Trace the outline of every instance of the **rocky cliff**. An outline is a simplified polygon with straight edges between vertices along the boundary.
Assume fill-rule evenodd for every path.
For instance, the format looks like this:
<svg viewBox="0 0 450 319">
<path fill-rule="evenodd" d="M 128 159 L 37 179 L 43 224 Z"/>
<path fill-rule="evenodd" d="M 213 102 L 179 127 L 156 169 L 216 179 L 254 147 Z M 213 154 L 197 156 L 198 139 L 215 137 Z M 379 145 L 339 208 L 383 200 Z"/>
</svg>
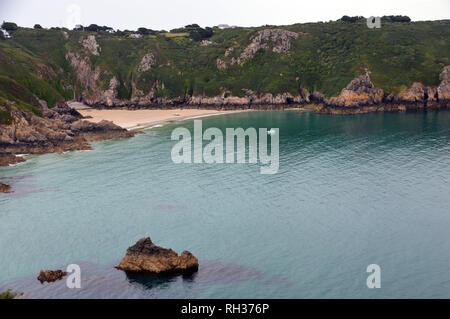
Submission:
<svg viewBox="0 0 450 319">
<path fill-rule="evenodd" d="M 439 76 L 444 66 L 450 65 L 450 47 L 445 39 L 450 38 L 449 20 L 404 23 L 384 22 L 384 27 L 378 30 L 369 29 L 363 21 L 348 22 L 340 20 L 329 22 L 227 29 L 213 28 L 208 33 L 207 45 L 189 33 L 158 31 L 143 34 L 137 38 L 130 37 L 130 32 L 107 32 L 103 29 L 89 31 L 57 29 L 34 29 L 20 28 L 14 32 L 13 37 L 0 43 L 0 97 L 37 105 L 30 96 L 34 95 L 52 107 L 57 101 L 74 99 L 98 107 L 127 107 L 131 108 L 187 106 L 192 107 L 203 105 L 210 107 L 244 107 L 274 104 L 280 105 L 318 103 L 328 106 L 351 108 L 396 102 L 397 97 L 410 106 L 421 101 L 412 101 L 409 96 L 419 90 L 419 84 L 412 85 L 414 81 L 423 85 L 426 95 L 427 108 L 442 106 L 448 93 L 446 83 L 439 85 Z M 370 70 L 370 81 L 359 73 L 364 67 Z M 405 93 L 407 86 L 412 90 Z M 0 111 L 0 123 L 3 116 Z"/>
<path fill-rule="evenodd" d="M 368 69 L 366 74 L 355 79 L 344 89 L 338 97 L 333 98 L 326 100 L 320 105 L 318 109 L 320 113 L 343 114 L 349 114 L 375 112 L 399 112 L 411 110 L 423 110 L 444 109 L 450 107 L 449 99 L 450 87 L 450 66 L 446 66 L 440 76 L 441 82 L 439 86 L 435 88 L 424 85 L 418 82 L 413 83 L 412 87 L 396 95 L 387 93 L 380 89 L 375 87 L 370 78 Z"/>
<path fill-rule="evenodd" d="M 94 107 L 126 107 L 130 108 L 177 107 L 247 108 L 274 105 L 282 106 L 315 104 L 318 111 L 324 113 L 334 113 L 345 114 L 387 111 L 401 111 L 417 109 L 430 109 L 447 108 L 450 100 L 450 86 L 449 75 L 450 66 L 445 67 L 440 76 L 441 82 L 438 87 L 425 86 L 419 82 L 413 83 L 412 87 L 396 95 L 386 92 L 372 83 L 369 70 L 365 69 L 365 74 L 354 79 L 344 88 L 338 96 L 326 99 L 323 93 L 316 91 L 311 93 L 303 87 L 297 95 L 288 92 L 276 94 L 268 93 L 262 93 L 256 94 L 252 89 L 243 88 L 241 96 L 234 96 L 230 90 L 222 87 L 222 94 L 214 96 L 186 94 L 171 98 L 160 96 L 159 91 L 165 88 L 165 84 L 159 80 L 154 81 L 147 93 L 138 88 L 135 81 L 131 81 L 132 93 L 130 99 L 118 98 L 118 88 L 120 84 L 116 77 L 112 76 L 106 89 L 102 89 L 100 79 L 110 74 L 99 67 L 92 66 L 90 59 L 85 55 L 79 53 L 69 52 L 65 57 L 76 71 L 76 76 L 83 89 L 80 97 L 83 102 Z M 289 54 L 292 42 L 301 36 L 309 36 L 305 33 L 297 33 L 280 29 L 267 29 L 259 31 L 252 39 L 250 43 L 237 58 L 228 56 L 235 51 L 234 47 L 228 48 L 224 55 L 227 60 L 218 59 L 218 69 L 224 69 L 232 65 L 242 65 L 253 57 L 259 50 L 269 50 L 277 54 Z M 138 74 L 144 73 L 154 68 L 161 68 L 162 65 L 157 66 L 155 54 L 151 52 L 143 56 L 137 69 Z M 92 55 L 99 55 L 98 45 L 94 38 L 90 37 L 82 41 L 88 53 Z"/>
</svg>

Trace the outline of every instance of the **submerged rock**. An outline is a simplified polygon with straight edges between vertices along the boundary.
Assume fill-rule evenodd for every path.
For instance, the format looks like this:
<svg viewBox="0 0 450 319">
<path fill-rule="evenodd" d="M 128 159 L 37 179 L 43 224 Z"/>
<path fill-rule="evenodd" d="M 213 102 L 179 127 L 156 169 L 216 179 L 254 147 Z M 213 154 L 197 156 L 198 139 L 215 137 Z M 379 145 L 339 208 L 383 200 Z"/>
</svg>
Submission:
<svg viewBox="0 0 450 319">
<path fill-rule="evenodd" d="M 198 270 L 198 259 L 189 252 L 185 251 L 179 256 L 175 251 L 157 246 L 151 242 L 150 237 L 140 239 L 135 245 L 128 248 L 126 255 L 116 268 L 128 272 L 132 272 L 157 273 L 196 271 Z"/>
<path fill-rule="evenodd" d="M 58 280 L 61 280 L 64 276 L 68 275 L 66 274 L 68 273 L 61 270 L 51 271 L 53 270 L 41 270 L 39 275 L 37 278 L 41 283 L 48 282 L 54 282 Z"/>
<path fill-rule="evenodd" d="M 4 184 L 0 182 L 0 193 L 10 193 L 11 191 L 11 186 Z"/>
</svg>

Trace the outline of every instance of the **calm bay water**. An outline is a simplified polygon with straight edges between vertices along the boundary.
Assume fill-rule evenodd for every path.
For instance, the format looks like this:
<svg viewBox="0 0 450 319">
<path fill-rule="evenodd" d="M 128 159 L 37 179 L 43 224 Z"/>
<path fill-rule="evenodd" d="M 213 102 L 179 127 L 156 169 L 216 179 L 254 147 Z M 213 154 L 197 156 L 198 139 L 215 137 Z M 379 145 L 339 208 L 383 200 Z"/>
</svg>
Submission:
<svg viewBox="0 0 450 319">
<path fill-rule="evenodd" d="M 231 114 L 203 119 L 203 128 L 250 127 L 280 128 L 280 170 L 276 175 L 260 175 L 259 164 L 173 164 L 170 155 L 174 142 L 169 139 L 172 131 L 177 125 L 193 129 L 193 120 L 170 124 L 149 130 L 135 138 L 95 143 L 93 151 L 33 156 L 21 165 L 0 169 L 1 180 L 14 186 L 15 194 L 0 194 L 0 289 L 12 288 L 26 293 L 27 297 L 93 297 L 290 298 L 335 298 L 450 297 L 450 112 L 332 116 L 292 111 L 268 111 Z M 124 255 L 128 247 L 144 236 L 150 236 L 155 243 L 178 251 L 189 250 L 200 259 L 200 271 L 192 277 L 155 278 L 147 277 L 131 278 L 113 268 Z M 77 262 L 82 267 L 83 289 L 70 292 L 63 283 L 40 285 L 35 278 L 40 269 L 53 269 Z M 368 289 L 366 267 L 370 264 L 381 265 L 382 289 Z"/>
</svg>

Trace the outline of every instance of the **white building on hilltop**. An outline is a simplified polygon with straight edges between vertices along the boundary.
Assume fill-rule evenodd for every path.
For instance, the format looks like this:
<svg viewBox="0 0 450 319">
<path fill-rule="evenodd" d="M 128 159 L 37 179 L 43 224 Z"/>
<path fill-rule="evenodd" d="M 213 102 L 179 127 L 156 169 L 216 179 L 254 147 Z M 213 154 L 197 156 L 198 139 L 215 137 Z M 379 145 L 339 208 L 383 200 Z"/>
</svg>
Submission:
<svg viewBox="0 0 450 319">
<path fill-rule="evenodd" d="M 231 28 L 233 29 L 238 27 L 235 25 L 229 26 L 231 25 L 225 24 L 219 24 L 217 27 L 221 29 L 227 29 Z"/>
<path fill-rule="evenodd" d="M 2 32 L 4 37 L 4 38 L 8 39 L 12 37 L 11 36 L 6 30 L 2 29 L 0 29 L 0 32 Z"/>
</svg>

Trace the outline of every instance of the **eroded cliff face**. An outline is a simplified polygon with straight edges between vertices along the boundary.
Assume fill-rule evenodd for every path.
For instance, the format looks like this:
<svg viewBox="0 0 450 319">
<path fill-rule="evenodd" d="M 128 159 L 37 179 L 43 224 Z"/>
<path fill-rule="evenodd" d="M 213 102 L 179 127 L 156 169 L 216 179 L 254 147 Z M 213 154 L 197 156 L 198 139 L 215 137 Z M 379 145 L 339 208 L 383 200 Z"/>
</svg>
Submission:
<svg viewBox="0 0 450 319">
<path fill-rule="evenodd" d="M 270 93 L 256 94 L 248 89 L 244 89 L 244 96 L 234 96 L 225 88 L 220 96 L 181 96 L 171 99 L 159 96 L 155 93 L 161 88 L 165 88 L 163 83 L 156 81 L 147 93 L 137 88 L 136 84 L 132 81 L 132 98 L 123 100 L 117 98 L 117 88 L 119 83 L 116 77 L 112 76 L 107 89 L 101 89 L 100 77 L 109 73 L 97 67 L 92 67 L 89 58 L 78 53 L 69 52 L 66 57 L 76 71 L 77 77 L 83 88 L 81 99 L 86 104 L 98 107 L 123 107 L 134 108 L 187 106 L 192 107 L 204 106 L 208 107 L 229 108 L 234 107 L 247 108 L 252 106 L 273 105 L 288 105 L 317 104 L 320 112 L 342 114 L 381 111 L 403 111 L 415 109 L 425 109 L 447 108 L 450 100 L 450 66 L 445 67 L 440 76 L 442 81 L 437 88 L 427 87 L 417 82 L 413 84 L 411 88 L 397 95 L 390 94 L 375 86 L 370 79 L 370 71 L 366 70 L 365 74 L 354 79 L 342 90 L 339 96 L 327 99 L 319 92 L 309 92 L 304 88 L 300 94 L 296 95 L 285 93 L 274 95 Z M 291 41 L 300 36 L 296 33 L 279 29 L 260 30 L 251 43 L 241 54 L 239 58 L 225 63 L 240 64 L 249 59 L 261 48 L 271 48 L 275 53 L 285 54 L 289 52 Z M 143 57 L 138 67 L 139 74 L 149 70 L 156 65 L 155 55 L 150 52 Z M 235 49 L 229 48 L 225 55 L 229 55 Z"/>
<path fill-rule="evenodd" d="M 90 105 L 101 104 L 108 106 L 112 106 L 121 102 L 116 99 L 117 93 L 116 89 L 119 83 L 116 77 L 114 75 L 110 80 L 107 90 L 102 90 L 101 87 L 100 77 L 103 75 L 108 75 L 108 72 L 102 70 L 98 67 L 92 67 L 89 58 L 78 53 L 70 52 L 65 56 L 75 71 L 77 78 L 83 89 L 81 93 L 81 98 L 85 103 Z"/>
<path fill-rule="evenodd" d="M 137 82 L 142 73 L 162 66 L 157 64 L 157 57 L 155 52 L 148 52 L 144 54 L 136 68 L 136 75 L 125 86 L 131 88 L 130 99 L 118 99 L 118 89 L 121 84 L 113 73 L 91 65 L 90 55 L 101 55 L 101 49 L 93 35 L 81 40 L 84 50 L 80 52 L 70 52 L 65 56 L 75 71 L 78 80 L 82 88 L 81 101 L 91 106 L 111 108 L 115 107 L 138 108 L 165 108 L 185 106 L 190 107 L 245 108 L 268 105 L 296 105 L 315 104 L 320 112 L 345 113 L 384 111 L 403 111 L 413 109 L 431 109 L 448 107 L 450 99 L 450 66 L 445 67 L 441 75 L 441 84 L 437 87 L 427 87 L 420 83 L 414 83 L 411 88 L 397 95 L 391 94 L 377 87 L 372 83 L 369 70 L 349 83 L 338 96 L 328 99 L 320 92 L 315 91 L 311 93 L 303 88 L 300 94 L 295 95 L 287 92 L 278 94 L 267 92 L 256 94 L 249 89 L 243 89 L 244 93 L 240 96 L 234 96 L 224 87 L 220 95 L 214 96 L 196 95 L 198 96 L 184 95 L 173 98 L 165 97 L 158 93 L 165 88 L 165 83 L 157 79 L 146 92 L 138 87 Z M 255 53 L 262 49 L 269 50 L 278 54 L 289 54 L 294 40 L 309 34 L 293 32 L 281 29 L 265 29 L 259 31 L 252 37 L 249 45 L 243 49 L 239 49 L 239 44 L 226 50 L 223 57 L 217 60 L 217 68 L 223 69 L 233 65 L 241 65 L 254 57 Z"/>
<path fill-rule="evenodd" d="M 150 70 L 155 63 L 155 57 L 153 53 L 147 53 L 142 59 L 139 66 L 138 71 L 139 72 L 141 73 Z"/>
<path fill-rule="evenodd" d="M 100 47 L 98 44 L 94 35 L 89 35 L 87 38 L 82 40 L 81 42 L 86 51 L 91 54 L 96 56 L 100 55 L 101 48 Z"/>
<path fill-rule="evenodd" d="M 246 61 L 250 59 L 261 49 L 265 49 L 270 48 L 273 52 L 281 54 L 281 53 L 285 54 L 289 53 L 292 41 L 296 39 L 301 35 L 306 35 L 303 33 L 298 33 L 280 29 L 267 29 L 259 31 L 252 39 L 252 42 L 245 48 L 238 58 L 232 58 L 229 60 L 217 58 L 217 65 L 218 69 L 224 69 L 231 65 L 237 64 L 242 65 Z M 235 50 L 232 46 L 231 48 L 227 49 L 224 55 L 227 57 Z"/>
</svg>

